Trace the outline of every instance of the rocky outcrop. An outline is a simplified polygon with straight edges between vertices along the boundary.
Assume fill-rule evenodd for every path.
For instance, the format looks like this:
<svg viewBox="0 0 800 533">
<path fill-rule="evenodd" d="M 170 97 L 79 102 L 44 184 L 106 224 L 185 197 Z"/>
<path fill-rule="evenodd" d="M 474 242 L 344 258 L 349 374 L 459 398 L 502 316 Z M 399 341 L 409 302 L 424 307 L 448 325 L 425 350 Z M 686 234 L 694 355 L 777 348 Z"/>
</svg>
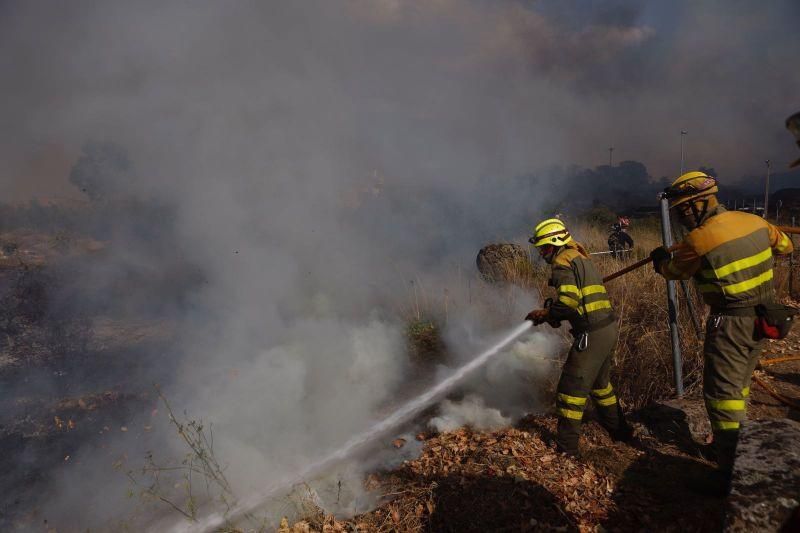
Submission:
<svg viewBox="0 0 800 533">
<path fill-rule="evenodd" d="M 711 428 L 702 399 L 690 399 L 684 398 L 652 403 L 638 413 L 638 417 L 647 428 L 650 433 L 660 441 L 676 445 L 688 453 L 696 453 L 700 450 L 700 446 L 710 442 Z"/>
<path fill-rule="evenodd" d="M 476 259 L 477 267 L 483 279 L 488 282 L 512 282 L 518 280 L 530 270 L 530 261 L 528 253 L 523 247 L 512 243 L 499 243 L 486 245 L 480 250 Z"/>
<path fill-rule="evenodd" d="M 731 492 L 727 503 L 725 532 L 769 532 L 800 531 L 800 423 L 785 419 L 773 420 L 749 421 L 743 425 L 737 450 L 731 485 Z"/>
</svg>

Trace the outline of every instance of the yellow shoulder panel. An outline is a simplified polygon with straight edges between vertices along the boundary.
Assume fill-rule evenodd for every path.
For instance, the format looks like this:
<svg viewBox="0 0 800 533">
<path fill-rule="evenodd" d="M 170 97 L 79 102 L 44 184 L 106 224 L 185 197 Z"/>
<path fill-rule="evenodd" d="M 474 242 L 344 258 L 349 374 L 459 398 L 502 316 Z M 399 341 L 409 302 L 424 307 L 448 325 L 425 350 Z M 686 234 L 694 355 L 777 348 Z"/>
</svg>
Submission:
<svg viewBox="0 0 800 533">
<path fill-rule="evenodd" d="M 736 211 L 725 211 L 715 216 L 711 217 L 701 226 L 691 231 L 687 236 L 685 240 L 700 256 L 725 243 L 743 237 L 761 229 L 768 228 L 767 222 L 755 215 Z"/>
<path fill-rule="evenodd" d="M 553 261 L 554 265 L 569 267 L 571 262 L 575 259 L 582 256 L 579 250 L 571 247 L 567 247 L 556 256 Z"/>
</svg>

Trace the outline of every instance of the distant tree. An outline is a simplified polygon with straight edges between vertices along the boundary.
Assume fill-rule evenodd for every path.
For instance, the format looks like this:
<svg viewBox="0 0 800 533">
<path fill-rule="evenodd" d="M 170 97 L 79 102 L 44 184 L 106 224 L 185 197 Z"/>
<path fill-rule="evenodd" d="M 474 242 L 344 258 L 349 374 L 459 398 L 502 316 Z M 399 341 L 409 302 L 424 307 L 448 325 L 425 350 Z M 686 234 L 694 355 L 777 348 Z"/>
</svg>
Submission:
<svg viewBox="0 0 800 533">
<path fill-rule="evenodd" d="M 709 176 L 716 178 L 718 175 L 716 171 L 713 167 L 709 167 L 701 166 L 697 169 L 702 172 L 703 172 Z"/>
<path fill-rule="evenodd" d="M 116 143 L 89 141 L 82 146 L 82 154 L 72 168 L 69 175 L 69 180 L 93 201 L 105 200 L 121 191 L 124 187 L 126 182 L 131 179 L 133 167 L 125 149 Z"/>
</svg>

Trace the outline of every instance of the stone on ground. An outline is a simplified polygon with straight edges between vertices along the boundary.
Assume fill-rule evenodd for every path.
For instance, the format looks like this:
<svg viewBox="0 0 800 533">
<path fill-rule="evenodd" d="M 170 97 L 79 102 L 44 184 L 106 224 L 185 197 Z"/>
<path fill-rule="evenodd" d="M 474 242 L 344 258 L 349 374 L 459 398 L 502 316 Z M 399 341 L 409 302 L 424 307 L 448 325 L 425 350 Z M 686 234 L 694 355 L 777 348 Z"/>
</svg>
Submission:
<svg viewBox="0 0 800 533">
<path fill-rule="evenodd" d="M 731 492 L 727 503 L 725 532 L 757 532 L 800 531 L 800 423 L 786 419 L 767 420 L 749 421 L 743 425 L 737 450 L 731 485 Z"/>
</svg>

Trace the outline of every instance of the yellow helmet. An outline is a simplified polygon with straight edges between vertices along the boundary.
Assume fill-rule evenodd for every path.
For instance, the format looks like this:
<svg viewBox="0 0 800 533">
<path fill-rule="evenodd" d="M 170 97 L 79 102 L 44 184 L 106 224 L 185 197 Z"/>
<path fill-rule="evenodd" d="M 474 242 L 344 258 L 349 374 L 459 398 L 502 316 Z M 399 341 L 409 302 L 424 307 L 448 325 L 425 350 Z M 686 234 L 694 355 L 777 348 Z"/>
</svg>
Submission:
<svg viewBox="0 0 800 533">
<path fill-rule="evenodd" d="M 536 247 L 540 247 L 545 245 L 562 246 L 572 242 L 573 239 L 562 221 L 552 217 L 541 222 L 534 228 L 533 235 L 528 241 Z"/>
<path fill-rule="evenodd" d="M 684 203 L 712 195 L 718 192 L 718 188 L 716 179 L 700 171 L 692 171 L 684 174 L 677 178 L 665 191 L 666 198 L 669 200 L 669 207 L 672 208 Z"/>
</svg>

